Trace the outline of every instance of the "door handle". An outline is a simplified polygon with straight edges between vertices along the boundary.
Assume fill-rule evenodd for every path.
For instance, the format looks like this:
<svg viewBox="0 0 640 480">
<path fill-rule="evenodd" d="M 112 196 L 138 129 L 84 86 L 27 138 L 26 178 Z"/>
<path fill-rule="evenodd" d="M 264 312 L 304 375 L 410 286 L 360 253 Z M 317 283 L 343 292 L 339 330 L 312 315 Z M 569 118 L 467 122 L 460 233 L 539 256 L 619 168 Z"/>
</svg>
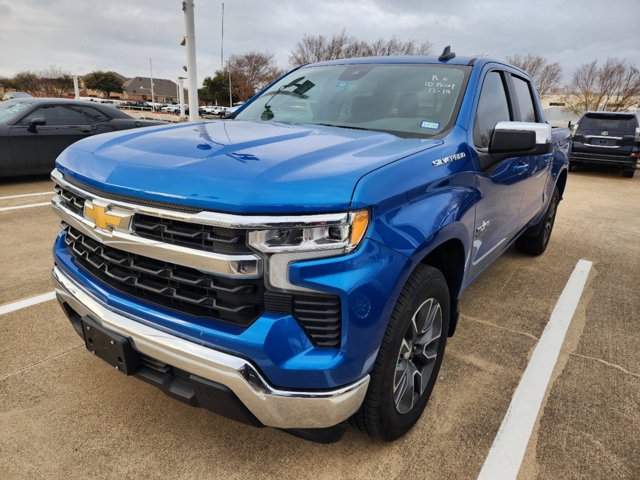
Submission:
<svg viewBox="0 0 640 480">
<path fill-rule="evenodd" d="M 519 174 L 525 173 L 529 168 L 529 167 L 528 163 L 522 163 L 515 165 L 513 168 L 514 171 Z"/>
<path fill-rule="evenodd" d="M 90 127 L 82 127 L 80 130 L 81 132 L 86 133 L 90 133 L 93 129 Z"/>
</svg>

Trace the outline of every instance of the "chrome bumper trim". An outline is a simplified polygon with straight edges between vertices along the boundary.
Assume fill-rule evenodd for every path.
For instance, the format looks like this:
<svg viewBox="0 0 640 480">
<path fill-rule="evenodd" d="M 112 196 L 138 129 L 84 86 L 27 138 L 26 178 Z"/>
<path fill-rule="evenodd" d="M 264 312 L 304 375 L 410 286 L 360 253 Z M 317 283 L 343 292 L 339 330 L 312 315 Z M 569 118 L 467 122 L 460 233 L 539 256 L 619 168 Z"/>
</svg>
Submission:
<svg viewBox="0 0 640 480">
<path fill-rule="evenodd" d="M 369 375 L 347 386 L 329 391 L 288 391 L 272 387 L 251 363 L 241 358 L 194 343 L 141 323 L 135 317 L 113 309 L 87 291 L 61 270 L 55 266 L 52 272 L 56 293 L 80 315 L 89 315 L 104 327 L 128 338 L 137 351 L 188 372 L 221 384 L 233 391 L 240 400 L 260 422 L 267 426 L 279 428 L 323 428 L 333 426 L 345 420 L 355 413 L 362 403 L 369 385 Z"/>
<path fill-rule="evenodd" d="M 263 271 L 263 263 L 262 258 L 255 254 L 233 255 L 225 255 L 189 248 L 149 239 L 115 229 L 110 231 L 96 228 L 92 222 L 74 213 L 63 206 L 59 196 L 55 196 L 51 203 L 54 210 L 62 221 L 93 239 L 105 245 L 132 253 L 153 258 L 164 261 L 231 278 L 261 278 Z"/>
<path fill-rule="evenodd" d="M 67 181 L 59 170 L 54 169 L 51 174 L 52 180 L 57 184 L 85 198 L 105 202 L 111 205 L 142 214 L 163 218 L 206 225 L 236 229 L 265 229 L 312 226 L 317 225 L 338 225 L 349 222 L 349 213 L 336 213 L 301 215 L 240 215 L 209 211 L 203 211 L 196 213 L 188 213 L 130 203 L 105 197 L 86 191 L 74 184 Z"/>
</svg>

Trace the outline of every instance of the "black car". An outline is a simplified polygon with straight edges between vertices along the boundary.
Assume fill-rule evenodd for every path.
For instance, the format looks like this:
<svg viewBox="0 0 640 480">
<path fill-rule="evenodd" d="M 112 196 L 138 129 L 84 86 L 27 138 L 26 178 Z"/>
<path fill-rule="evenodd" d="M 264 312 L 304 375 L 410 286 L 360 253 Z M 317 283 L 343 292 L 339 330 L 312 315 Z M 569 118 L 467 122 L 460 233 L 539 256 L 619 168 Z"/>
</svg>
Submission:
<svg viewBox="0 0 640 480">
<path fill-rule="evenodd" d="M 640 129 L 637 115 L 633 113 L 613 112 L 586 112 L 575 126 L 572 134 L 573 138 L 571 154 L 570 169 L 577 164 L 611 165 L 621 168 L 623 176 L 629 178 L 633 177 L 636 169 L 640 147 Z"/>
<path fill-rule="evenodd" d="M 138 120 L 111 106 L 92 102 L 60 99 L 21 98 L 0 103 L 0 177 L 47 173 L 54 168 L 55 159 L 66 147 L 79 140 L 90 135 L 161 124 L 165 122 Z"/>
</svg>

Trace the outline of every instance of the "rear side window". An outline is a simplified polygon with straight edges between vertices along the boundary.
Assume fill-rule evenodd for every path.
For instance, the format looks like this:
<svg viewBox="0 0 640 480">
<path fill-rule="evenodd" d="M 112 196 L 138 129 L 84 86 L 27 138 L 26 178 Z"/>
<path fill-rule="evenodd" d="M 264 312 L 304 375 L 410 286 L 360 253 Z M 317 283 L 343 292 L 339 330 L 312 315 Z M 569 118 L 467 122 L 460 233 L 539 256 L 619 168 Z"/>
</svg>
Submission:
<svg viewBox="0 0 640 480">
<path fill-rule="evenodd" d="M 512 76 L 516 99 L 520 113 L 520 121 L 527 122 L 536 122 L 536 113 L 533 100 L 530 86 L 528 81 L 515 76 Z"/>
<path fill-rule="evenodd" d="M 84 114 L 76 107 L 69 105 L 56 105 L 54 106 L 46 106 L 40 107 L 26 117 L 20 122 L 24 125 L 28 125 L 33 118 L 44 118 L 47 125 L 82 125 L 87 123 Z"/>
<path fill-rule="evenodd" d="M 510 121 L 510 112 L 504 84 L 501 74 L 495 70 L 487 74 L 484 80 L 476 113 L 473 134 L 475 145 L 480 148 L 487 148 L 489 144 L 493 130 L 499 121 Z"/>
<path fill-rule="evenodd" d="M 579 122 L 579 128 L 586 130 L 615 131 L 634 132 L 637 125 L 637 123 L 635 115 L 614 115 L 592 114 L 586 114 Z"/>
<path fill-rule="evenodd" d="M 110 117 L 104 114 L 97 109 L 92 107 L 88 107 L 82 106 L 84 107 L 78 107 L 84 114 L 89 124 L 93 124 L 110 120 Z"/>
</svg>

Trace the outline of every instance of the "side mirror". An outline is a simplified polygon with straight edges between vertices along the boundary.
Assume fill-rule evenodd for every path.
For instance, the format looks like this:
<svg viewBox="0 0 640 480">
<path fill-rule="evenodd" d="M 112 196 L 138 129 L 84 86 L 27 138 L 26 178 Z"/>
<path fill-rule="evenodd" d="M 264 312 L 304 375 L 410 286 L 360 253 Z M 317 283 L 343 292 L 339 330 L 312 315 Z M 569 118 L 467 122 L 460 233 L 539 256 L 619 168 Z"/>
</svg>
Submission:
<svg viewBox="0 0 640 480">
<path fill-rule="evenodd" d="M 223 119 L 227 119 L 234 118 L 235 114 L 236 113 L 228 110 L 226 110 L 221 114 L 221 118 Z"/>
<path fill-rule="evenodd" d="M 37 130 L 37 126 L 41 126 L 46 125 L 46 120 L 42 117 L 34 117 L 29 121 L 28 130 L 34 132 Z"/>
<path fill-rule="evenodd" d="M 494 129 L 489 147 L 489 153 L 494 154 L 508 156 L 513 156 L 536 155 L 548 153 L 552 151 L 552 130 L 551 126 L 547 124 L 528 122 L 498 122 Z"/>
</svg>

